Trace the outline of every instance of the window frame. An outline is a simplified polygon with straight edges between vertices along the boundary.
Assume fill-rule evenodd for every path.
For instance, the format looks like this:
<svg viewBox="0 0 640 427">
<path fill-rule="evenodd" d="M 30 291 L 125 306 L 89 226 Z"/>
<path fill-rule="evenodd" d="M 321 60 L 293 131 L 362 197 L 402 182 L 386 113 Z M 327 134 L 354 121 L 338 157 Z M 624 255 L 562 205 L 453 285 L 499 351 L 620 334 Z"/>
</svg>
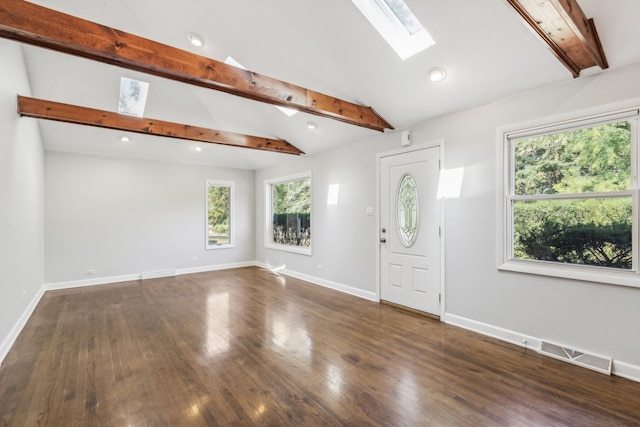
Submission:
<svg viewBox="0 0 640 427">
<path fill-rule="evenodd" d="M 205 183 L 205 250 L 210 250 L 234 248 L 236 239 L 235 232 L 235 181 L 215 180 L 207 179 Z M 209 186 L 224 187 L 228 187 L 230 192 L 229 197 L 229 243 L 217 245 L 209 245 L 209 223 L 208 219 L 209 209 Z"/>
<path fill-rule="evenodd" d="M 640 164 L 639 151 L 639 99 L 632 103 L 622 104 L 616 108 L 598 109 L 544 119 L 524 124 L 501 127 L 497 132 L 497 217 L 496 221 L 497 239 L 497 270 L 532 274 L 634 287 L 640 287 L 640 249 L 639 245 L 640 187 L 638 170 Z M 632 268 L 628 270 L 617 269 L 608 267 L 558 263 L 549 261 L 518 259 L 513 256 L 514 233 L 513 208 L 516 201 L 537 200 L 577 200 L 610 198 L 613 197 L 631 197 L 632 205 Z M 560 194 L 515 195 L 515 145 L 512 141 L 524 138 L 595 126 L 619 121 L 629 121 L 631 125 L 631 180 L 629 189 L 620 191 Z"/>
<path fill-rule="evenodd" d="M 276 243 L 272 241 L 273 233 L 273 185 L 307 179 L 309 180 L 311 192 L 310 195 L 310 204 L 311 218 L 313 218 L 313 183 L 311 171 L 270 179 L 264 181 L 265 211 L 265 220 L 264 243 L 265 248 L 289 252 L 310 256 L 312 255 L 313 237 L 313 233 L 309 247 L 301 247 Z"/>
</svg>

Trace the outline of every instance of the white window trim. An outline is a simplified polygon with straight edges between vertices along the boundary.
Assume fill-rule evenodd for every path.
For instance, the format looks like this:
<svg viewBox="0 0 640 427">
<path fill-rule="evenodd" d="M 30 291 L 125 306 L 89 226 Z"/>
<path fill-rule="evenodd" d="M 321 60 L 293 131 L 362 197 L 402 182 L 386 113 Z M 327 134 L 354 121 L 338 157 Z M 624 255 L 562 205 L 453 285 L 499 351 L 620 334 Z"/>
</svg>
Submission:
<svg viewBox="0 0 640 427">
<path fill-rule="evenodd" d="M 265 248 L 273 249 L 305 255 L 311 256 L 313 243 L 313 226 L 312 230 L 311 245 L 307 248 L 293 246 L 274 243 L 272 240 L 273 233 L 272 214 L 272 192 L 271 185 L 309 178 L 311 189 L 311 216 L 313 221 L 313 189 L 312 174 L 310 170 L 306 172 L 300 173 L 272 179 L 264 180 L 265 210 L 265 221 L 264 244 Z"/>
<path fill-rule="evenodd" d="M 208 250 L 223 249 L 234 248 L 236 239 L 235 228 L 235 181 L 206 180 L 205 189 L 205 249 Z M 209 186 L 213 186 L 230 187 L 230 197 L 229 230 L 230 243 L 218 245 L 209 245 L 208 230 L 208 192 Z"/>
<path fill-rule="evenodd" d="M 497 129 L 496 146 L 497 185 L 496 190 L 496 258 L 498 270 L 546 276 L 640 288 L 640 269 L 638 259 L 640 252 L 638 235 L 640 210 L 638 203 L 640 199 L 640 189 L 638 169 L 640 158 L 638 147 L 640 143 L 638 114 L 640 98 L 614 104 L 538 120 L 522 124 L 505 126 Z M 609 119 L 630 119 L 632 124 L 631 156 L 632 160 L 632 190 L 616 192 L 615 196 L 631 195 L 635 213 L 632 221 L 633 267 L 631 271 L 620 270 L 604 267 L 561 264 L 545 261 L 513 259 L 510 254 L 512 246 L 512 224 L 510 203 L 514 200 L 526 199 L 526 196 L 515 196 L 511 194 L 512 182 L 511 166 L 514 160 L 514 153 L 510 146 L 509 139 L 520 138 L 530 135 L 555 132 L 602 122 Z M 614 193 L 592 193 L 591 197 L 613 197 Z M 561 195 L 562 199 L 575 197 L 570 195 Z M 557 196 L 547 196 L 552 199 Z"/>
</svg>

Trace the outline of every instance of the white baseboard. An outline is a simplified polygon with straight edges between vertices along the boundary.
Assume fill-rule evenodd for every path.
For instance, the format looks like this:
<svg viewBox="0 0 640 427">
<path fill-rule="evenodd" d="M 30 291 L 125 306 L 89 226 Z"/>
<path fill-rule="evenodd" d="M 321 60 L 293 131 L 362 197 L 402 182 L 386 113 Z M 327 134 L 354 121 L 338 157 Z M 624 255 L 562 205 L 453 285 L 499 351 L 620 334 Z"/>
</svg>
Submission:
<svg viewBox="0 0 640 427">
<path fill-rule="evenodd" d="M 13 345 L 35 309 L 45 292 L 44 286 L 41 286 L 40 288 L 16 323 L 0 346 L 0 365 L 1 365 Z"/>
<path fill-rule="evenodd" d="M 123 282 L 157 278 L 171 277 L 188 274 L 213 271 L 236 268 L 251 266 L 257 266 L 253 260 L 249 262 L 233 263 L 177 269 L 172 269 L 134 274 L 115 276 L 98 277 L 74 281 L 48 283 L 44 285 L 44 290 L 58 290 L 89 286 L 119 283 Z"/>
<path fill-rule="evenodd" d="M 214 271 L 230 269 L 248 267 L 257 266 L 257 263 L 254 261 L 248 261 L 250 262 L 245 262 L 222 264 L 196 267 L 177 269 L 176 271 L 176 275 L 180 275 L 198 273 Z"/>
<path fill-rule="evenodd" d="M 619 361 L 613 360 L 612 374 L 628 379 L 633 381 L 640 382 L 640 366 L 634 365 L 627 363 Z"/>
<path fill-rule="evenodd" d="M 445 323 L 460 327 L 469 330 L 504 341 L 526 348 L 530 348 L 538 351 L 541 346 L 541 339 L 516 332 L 499 327 L 447 313 L 444 319 Z"/>
<path fill-rule="evenodd" d="M 541 339 L 516 332 L 499 327 L 476 321 L 459 316 L 450 314 L 445 314 L 444 322 L 449 324 L 469 330 L 504 341 L 539 352 L 541 347 Z M 640 382 L 640 366 L 618 361 L 614 359 L 613 362 L 612 374 L 638 382 Z"/>
<path fill-rule="evenodd" d="M 169 269 L 171 270 L 150 271 L 141 273 L 139 279 L 142 280 L 169 277 L 175 277 L 176 275 L 176 270 L 174 269 Z"/>
<path fill-rule="evenodd" d="M 127 275 L 117 276 L 97 277 L 89 279 L 63 282 L 47 283 L 43 286 L 46 291 L 53 290 L 58 290 L 76 288 L 80 287 L 100 285 L 117 283 L 129 281 L 135 281 L 140 280 L 142 274 L 131 274 Z"/>
<path fill-rule="evenodd" d="M 308 275 L 283 268 L 271 266 L 261 262 L 256 262 L 254 265 L 273 271 L 277 271 L 277 273 L 293 277 L 302 280 L 331 289 L 335 290 L 368 300 L 377 302 L 378 301 L 376 293 L 363 290 L 346 285 Z"/>
<path fill-rule="evenodd" d="M 244 262 L 212 265 L 186 268 L 117 276 L 99 277 L 81 280 L 64 282 L 48 283 L 44 285 L 44 290 L 58 290 L 89 286 L 109 284 L 153 278 L 169 277 L 181 275 L 214 271 L 255 266 L 271 270 L 276 270 L 280 273 L 312 283 L 372 301 L 377 301 L 377 297 L 374 292 L 370 292 L 327 280 L 285 269 L 279 269 L 257 261 Z"/>
</svg>

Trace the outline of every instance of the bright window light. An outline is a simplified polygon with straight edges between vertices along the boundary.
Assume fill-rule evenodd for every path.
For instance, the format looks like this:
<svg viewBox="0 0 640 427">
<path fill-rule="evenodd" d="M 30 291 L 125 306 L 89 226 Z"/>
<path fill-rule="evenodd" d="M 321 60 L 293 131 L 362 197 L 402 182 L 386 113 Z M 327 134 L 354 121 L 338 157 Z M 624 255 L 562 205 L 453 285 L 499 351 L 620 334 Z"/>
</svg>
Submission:
<svg viewBox="0 0 640 427">
<path fill-rule="evenodd" d="M 298 113 L 300 111 L 290 108 L 278 106 L 275 106 L 275 108 L 276 108 L 285 114 L 290 117 Z"/>
<path fill-rule="evenodd" d="M 328 188 L 327 205 L 337 205 L 339 196 L 340 184 L 330 184 Z"/>
<path fill-rule="evenodd" d="M 300 111 L 290 108 L 278 106 L 274 106 L 276 108 L 289 117 L 290 117 L 298 113 Z M 232 57 L 228 56 L 224 61 L 227 65 L 231 65 L 244 70 L 248 70 Z"/>
<path fill-rule="evenodd" d="M 403 61 L 435 44 L 434 40 L 402 0 L 351 0 L 387 42 L 396 52 Z"/>
<path fill-rule="evenodd" d="M 119 113 L 142 117 L 144 113 L 149 87 L 149 83 L 135 80 L 124 77 L 121 77 L 118 111 Z"/>
<path fill-rule="evenodd" d="M 437 199 L 458 198 L 460 197 L 461 190 L 464 172 L 464 167 L 459 168 L 449 169 L 441 169 L 437 193 Z"/>
<path fill-rule="evenodd" d="M 224 63 L 228 65 L 232 65 L 232 66 L 245 70 L 247 69 L 232 57 L 230 56 L 229 56 L 225 59 Z"/>
<path fill-rule="evenodd" d="M 402 0 L 384 0 L 384 2 L 388 8 L 392 11 L 395 18 L 399 20 L 402 25 L 407 31 L 411 35 L 417 34 L 419 32 L 425 30 L 420 23 L 407 6 Z M 383 10 L 385 9 L 383 6 Z"/>
</svg>

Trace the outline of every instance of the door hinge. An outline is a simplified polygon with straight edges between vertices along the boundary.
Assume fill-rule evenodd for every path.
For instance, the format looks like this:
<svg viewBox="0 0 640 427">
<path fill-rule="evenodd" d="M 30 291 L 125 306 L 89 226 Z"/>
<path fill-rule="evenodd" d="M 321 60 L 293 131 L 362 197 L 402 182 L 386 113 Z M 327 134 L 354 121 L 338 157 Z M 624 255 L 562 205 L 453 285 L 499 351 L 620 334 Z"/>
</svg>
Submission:
<svg viewBox="0 0 640 427">
<path fill-rule="evenodd" d="M 439 226 L 438 229 L 438 234 L 440 238 L 441 236 L 441 226 Z"/>
<path fill-rule="evenodd" d="M 442 296 L 440 292 L 439 297 L 439 302 L 440 304 L 442 299 L 441 296 Z"/>
</svg>

